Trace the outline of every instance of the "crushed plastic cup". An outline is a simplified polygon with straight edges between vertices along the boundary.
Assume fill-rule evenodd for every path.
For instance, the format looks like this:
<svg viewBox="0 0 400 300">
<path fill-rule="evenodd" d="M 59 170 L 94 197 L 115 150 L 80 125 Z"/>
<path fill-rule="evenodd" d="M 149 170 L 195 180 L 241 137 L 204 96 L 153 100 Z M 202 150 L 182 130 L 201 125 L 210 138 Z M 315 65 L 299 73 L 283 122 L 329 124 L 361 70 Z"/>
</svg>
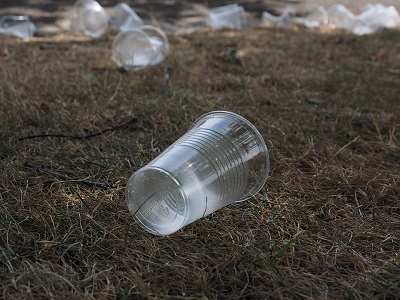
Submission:
<svg viewBox="0 0 400 300">
<path fill-rule="evenodd" d="M 33 23 L 28 16 L 7 15 L 0 17 L 0 34 L 8 35 L 17 37 L 22 38 L 29 38 L 34 35 L 36 31 L 36 27 Z"/>
<path fill-rule="evenodd" d="M 116 36 L 113 41 L 112 48 L 112 60 L 116 63 L 119 68 L 123 68 L 126 70 L 132 70 L 136 71 L 144 68 L 149 65 L 151 65 L 157 55 L 157 51 L 156 47 L 152 44 L 151 39 L 149 35 L 143 31 L 139 29 L 130 29 L 128 30 L 119 32 Z"/>
<path fill-rule="evenodd" d="M 215 111 L 199 117 L 185 134 L 170 146 L 151 162 L 133 174 L 128 181 L 126 191 L 127 202 L 129 210 L 142 228 L 155 235 L 169 235 L 189 224 L 231 203 L 245 200 L 253 196 L 261 190 L 267 180 L 269 171 L 269 157 L 266 145 L 259 131 L 245 118 L 232 112 L 222 111 Z"/>
<path fill-rule="evenodd" d="M 305 15 L 303 20 L 302 25 L 309 28 L 317 28 L 321 26 L 326 25 L 328 22 L 328 17 L 327 12 L 324 7 L 320 6 L 317 6 L 307 11 Z"/>
<path fill-rule="evenodd" d="M 109 16 L 105 10 L 97 1 L 93 0 L 79 0 L 74 3 L 73 10 L 74 19 L 72 22 L 72 27 L 74 30 L 91 37 L 99 37 L 105 33 L 108 28 Z"/>
<path fill-rule="evenodd" d="M 125 30 L 133 28 L 137 28 L 143 25 L 144 23 L 143 21 L 129 5 L 125 3 L 119 3 L 113 7 L 113 8 L 110 12 L 110 18 L 109 23 L 111 28 L 115 30 Z"/>
<path fill-rule="evenodd" d="M 262 14 L 262 21 L 264 25 L 272 27 L 285 28 L 289 27 L 293 25 L 294 13 L 293 9 L 291 7 L 287 7 L 282 13 L 281 15 L 276 16 L 271 14 L 271 13 L 264 11 Z"/>
<path fill-rule="evenodd" d="M 236 4 L 232 4 L 230 5 L 223 6 L 210 9 L 207 13 L 207 17 L 206 22 L 209 27 L 217 30 L 226 28 L 229 29 L 235 29 L 239 30 L 243 28 L 245 21 L 245 14 L 244 16 L 245 11 L 243 7 Z"/>
<path fill-rule="evenodd" d="M 166 35 L 160 28 L 150 25 L 144 25 L 139 28 L 139 29 L 145 32 L 150 37 L 150 41 L 153 46 L 155 49 L 156 53 L 153 59 L 150 64 L 155 65 L 160 63 L 169 55 L 170 47 L 168 39 Z"/>
<path fill-rule="evenodd" d="M 341 4 L 335 4 L 328 8 L 327 12 L 328 16 L 328 24 L 332 27 L 338 29 L 349 30 L 349 32 L 353 28 L 355 20 L 355 16 L 351 11 Z"/>
<path fill-rule="evenodd" d="M 364 11 L 360 15 L 356 16 L 354 24 L 351 31 L 355 34 L 360 35 L 370 34 L 379 31 L 383 29 L 394 28 L 400 26 L 400 16 L 398 10 L 393 6 L 385 6 L 379 3 L 377 4 L 371 4 L 367 5 Z"/>
</svg>

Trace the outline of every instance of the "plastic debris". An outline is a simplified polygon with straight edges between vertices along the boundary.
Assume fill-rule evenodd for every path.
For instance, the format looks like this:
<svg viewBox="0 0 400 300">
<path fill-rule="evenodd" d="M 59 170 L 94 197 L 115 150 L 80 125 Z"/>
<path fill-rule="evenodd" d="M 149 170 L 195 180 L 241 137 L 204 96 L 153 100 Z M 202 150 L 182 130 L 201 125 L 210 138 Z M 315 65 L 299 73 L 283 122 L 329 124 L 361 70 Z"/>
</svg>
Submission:
<svg viewBox="0 0 400 300">
<path fill-rule="evenodd" d="M 142 26 L 144 23 L 143 21 L 130 6 L 125 3 L 119 3 L 113 7 L 110 11 L 110 19 L 109 23 L 111 28 L 115 30 L 125 30 Z"/>
<path fill-rule="evenodd" d="M 293 25 L 294 11 L 291 7 L 287 7 L 282 13 L 281 15 L 277 16 L 271 14 L 271 13 L 264 11 L 262 14 L 262 21 L 264 25 L 272 27 L 285 28 L 287 28 Z"/>
<path fill-rule="evenodd" d="M 160 235 L 168 235 L 201 218 L 208 215 L 221 208 L 234 202 L 244 201 L 258 193 L 264 185 L 268 177 L 270 165 L 268 150 L 262 135 L 248 120 L 237 114 L 225 111 L 214 111 L 200 117 L 183 136 L 150 163 L 133 174 L 130 178 L 127 185 L 127 196 L 128 208 L 141 227 L 153 234 Z"/>
<path fill-rule="evenodd" d="M 235 29 L 239 30 L 242 29 L 245 23 L 245 17 L 244 15 L 245 11 L 243 7 L 236 4 L 229 5 L 218 7 L 210 9 L 207 13 L 207 20 L 206 22 L 209 27 L 216 30 L 225 29 Z"/>
<path fill-rule="evenodd" d="M 113 40 L 112 49 L 112 60 L 116 63 L 118 67 L 127 70 L 137 71 L 151 65 L 155 65 L 160 63 L 169 55 L 169 45 L 168 38 L 162 30 L 152 25 L 145 25 L 138 28 L 133 28 L 121 31 L 118 34 Z"/>
<path fill-rule="evenodd" d="M 328 22 L 328 16 L 327 12 L 324 7 L 320 6 L 318 6 L 306 12 L 306 13 L 303 19 L 302 25 L 309 28 L 317 28 L 321 26 L 326 25 Z"/>
<path fill-rule="evenodd" d="M 328 16 L 328 23 L 330 27 L 340 29 L 347 30 L 351 31 L 354 24 L 355 16 L 351 11 L 341 4 L 335 4 L 337 5 L 332 5 L 328 10 L 327 12 Z"/>
<path fill-rule="evenodd" d="M 263 12 L 262 17 L 263 24 L 275 27 L 280 27 L 287 28 L 295 25 L 299 25 L 311 28 L 318 28 L 322 26 L 328 25 L 332 28 L 346 30 L 358 35 L 370 34 L 385 29 L 400 27 L 400 14 L 394 6 L 386 6 L 379 4 L 369 4 L 362 13 L 358 15 L 354 15 L 351 11 L 341 4 L 337 4 L 333 5 L 326 10 L 321 6 L 315 7 L 305 12 L 304 16 L 297 16 L 290 6 L 286 8 L 281 15 L 275 16 L 268 12 Z"/>
<path fill-rule="evenodd" d="M 97 1 L 93 0 L 77 0 L 74 5 L 72 11 L 73 16 L 71 22 L 70 30 L 79 32 L 83 34 L 94 38 L 99 37 L 105 33 L 108 28 L 109 16 L 105 10 Z"/>
<path fill-rule="evenodd" d="M 28 16 L 8 15 L 0 17 L 0 34 L 12 36 L 20 38 L 29 38 L 34 35 L 36 31 L 36 27 L 34 23 L 30 19 Z"/>
<path fill-rule="evenodd" d="M 385 29 L 395 28 L 400 26 L 400 16 L 398 12 L 395 7 L 391 6 L 386 7 L 381 4 L 368 4 L 366 8 L 360 15 L 356 16 L 352 29 L 353 34 L 362 35 L 369 34 Z"/>
</svg>

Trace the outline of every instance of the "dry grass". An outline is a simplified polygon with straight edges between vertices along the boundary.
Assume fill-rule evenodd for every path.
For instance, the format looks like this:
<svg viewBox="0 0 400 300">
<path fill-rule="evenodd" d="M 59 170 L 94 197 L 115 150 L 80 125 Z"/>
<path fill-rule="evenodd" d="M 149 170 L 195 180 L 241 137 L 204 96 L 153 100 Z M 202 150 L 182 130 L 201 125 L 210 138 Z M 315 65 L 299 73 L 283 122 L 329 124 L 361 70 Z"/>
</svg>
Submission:
<svg viewBox="0 0 400 300">
<path fill-rule="evenodd" d="M 331 299 L 394 299 L 400 295 L 400 182 L 399 122 L 400 110 L 400 32 L 389 31 L 369 36 L 357 37 L 340 33 L 322 33 L 300 30 L 249 29 L 243 32 L 200 32 L 187 36 L 169 37 L 174 51 L 167 63 L 134 74 L 118 71 L 109 58 L 112 33 L 98 40 L 87 40 L 73 35 L 63 35 L 56 38 L 36 38 L 27 42 L 4 37 L 0 41 L 0 297 L 7 299 L 75 299 L 253 299 L 280 298 Z M 127 209 L 124 196 L 124 186 L 131 173 L 143 166 L 184 133 L 197 116 L 212 110 L 229 110 L 243 115 L 253 122 L 269 144 L 272 170 L 267 184 L 254 199 L 231 205 L 167 237 L 152 236 L 137 226 Z M 70 178 L 105 183 L 109 188 L 87 186 L 78 181 L 53 177 L 43 168 Z M 84 137 L 109 128 L 100 135 Z M 44 134 L 65 136 L 33 137 Z"/>
</svg>

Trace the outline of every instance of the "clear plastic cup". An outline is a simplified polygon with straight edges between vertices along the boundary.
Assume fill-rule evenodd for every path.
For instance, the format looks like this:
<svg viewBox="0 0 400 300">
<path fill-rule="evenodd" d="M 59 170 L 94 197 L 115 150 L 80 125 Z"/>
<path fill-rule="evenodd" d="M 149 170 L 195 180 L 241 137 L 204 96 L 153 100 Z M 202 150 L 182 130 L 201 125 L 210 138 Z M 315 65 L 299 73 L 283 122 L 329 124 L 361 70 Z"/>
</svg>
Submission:
<svg viewBox="0 0 400 300">
<path fill-rule="evenodd" d="M 80 32 L 85 35 L 92 37 L 99 37 L 105 33 L 108 28 L 109 16 L 105 10 L 97 1 L 91 0 L 79 0 L 75 2 L 73 8 L 74 18 L 72 26 L 75 30 Z"/>
<path fill-rule="evenodd" d="M 236 4 L 227 5 L 215 8 L 209 10 L 207 14 L 207 19 L 206 24 L 210 27 L 217 30 L 226 28 L 231 29 L 242 29 L 244 25 L 245 21 L 245 14 L 244 16 L 245 11 L 243 7 Z"/>
<path fill-rule="evenodd" d="M 330 7 L 327 11 L 328 17 L 328 23 L 331 27 L 339 29 L 347 30 L 351 30 L 353 28 L 355 20 L 355 16 L 351 11 L 341 4 L 335 4 Z"/>
<path fill-rule="evenodd" d="M 275 16 L 268 12 L 264 11 L 262 14 L 262 21 L 264 25 L 272 27 L 283 28 L 287 28 L 293 25 L 294 21 L 294 15 L 295 15 L 294 11 L 291 7 L 287 7 L 282 13 L 281 15 L 277 16 Z"/>
<path fill-rule="evenodd" d="M 155 48 L 156 53 L 151 63 L 153 65 L 159 64 L 160 63 L 169 55 L 170 47 L 168 39 L 166 35 L 160 28 L 150 25 L 144 25 L 139 28 L 139 29 L 145 32 L 150 37 L 150 41 L 151 43 Z"/>
<path fill-rule="evenodd" d="M 169 55 L 169 45 L 168 38 L 162 30 L 152 25 L 144 25 L 135 29 L 133 28 L 121 31 L 114 39 L 112 47 L 112 59 L 118 66 L 128 70 L 132 70 L 137 71 L 149 65 L 155 65 L 160 63 Z"/>
<path fill-rule="evenodd" d="M 233 202 L 246 200 L 258 193 L 265 183 L 269 172 L 269 159 L 267 147 L 260 133 L 250 122 L 241 116 L 231 112 L 221 111 L 216 111 L 204 115 L 197 120 L 183 136 L 147 165 L 136 172 L 130 178 L 127 185 L 127 198 L 128 208 L 141 227 L 153 234 L 160 235 L 172 234 L 183 227 Z"/>
<path fill-rule="evenodd" d="M 128 30 L 119 32 L 113 41 L 112 48 L 112 59 L 120 68 L 124 68 L 126 70 L 132 70 L 136 71 L 144 68 L 147 66 L 152 64 L 157 54 L 157 48 L 152 44 L 150 36 L 142 30 L 138 29 L 130 29 Z"/>
<path fill-rule="evenodd" d="M 397 28 L 400 24 L 400 16 L 398 12 L 395 7 L 391 6 L 385 6 L 379 3 L 375 4 L 371 4 L 367 5 L 362 13 L 355 17 L 355 21 L 351 31 L 355 34 L 360 35 L 370 34 L 381 30 L 387 28 Z"/>
<path fill-rule="evenodd" d="M 33 23 L 28 16 L 7 15 L 0 17 L 0 34 L 8 35 L 17 37 L 22 38 L 29 38 L 34 35 L 36 31 L 36 27 Z"/>
<path fill-rule="evenodd" d="M 143 25 L 143 21 L 129 5 L 125 3 L 119 3 L 115 5 L 111 11 L 111 16 L 109 21 L 110 27 L 116 30 L 125 30 L 133 28 L 137 28 Z"/>
<path fill-rule="evenodd" d="M 307 11 L 303 19 L 302 25 L 309 28 L 317 28 L 323 25 L 327 25 L 328 21 L 328 16 L 327 12 L 323 6 L 319 6 L 311 8 Z"/>
</svg>

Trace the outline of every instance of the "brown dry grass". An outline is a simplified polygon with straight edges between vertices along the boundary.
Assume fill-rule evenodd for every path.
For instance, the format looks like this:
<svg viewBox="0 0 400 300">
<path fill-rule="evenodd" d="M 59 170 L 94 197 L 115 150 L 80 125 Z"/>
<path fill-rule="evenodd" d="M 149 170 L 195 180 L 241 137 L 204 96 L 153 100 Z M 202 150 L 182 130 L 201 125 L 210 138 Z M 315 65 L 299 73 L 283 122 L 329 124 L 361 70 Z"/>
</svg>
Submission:
<svg viewBox="0 0 400 300">
<path fill-rule="evenodd" d="M 109 58 L 112 33 L 96 41 L 66 34 L 51 38 L 35 38 L 27 43 L 7 37 L 0 40 L 0 297 L 7 299 L 75 299 L 255 299 L 278 298 L 331 299 L 394 299 L 400 295 L 400 203 L 399 127 L 400 105 L 400 32 L 391 31 L 360 37 L 339 33 L 323 33 L 301 30 L 248 29 L 243 32 L 199 32 L 188 36 L 170 37 L 174 52 L 167 63 L 134 74 L 118 71 Z M 212 110 L 230 110 L 243 115 L 253 122 L 269 144 L 272 170 L 266 185 L 254 199 L 228 206 L 168 237 L 152 236 L 137 226 L 126 207 L 123 188 L 131 173 L 143 166 L 184 133 L 197 116 Z M 58 179 L 35 168 L 28 168 L 26 163 L 77 179 L 107 183 L 109 188 L 85 186 L 76 181 Z M 31 135 L 50 134 L 85 136 L 109 127 L 113 129 L 91 138 L 43 137 L 25 139 Z"/>
</svg>

